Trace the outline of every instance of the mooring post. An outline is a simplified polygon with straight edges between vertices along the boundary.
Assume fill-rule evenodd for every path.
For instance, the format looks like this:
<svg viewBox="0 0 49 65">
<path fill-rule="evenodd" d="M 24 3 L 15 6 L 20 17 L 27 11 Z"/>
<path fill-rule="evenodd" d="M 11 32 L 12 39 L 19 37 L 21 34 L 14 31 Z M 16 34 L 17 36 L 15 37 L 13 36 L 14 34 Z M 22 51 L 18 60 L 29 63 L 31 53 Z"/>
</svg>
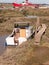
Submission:
<svg viewBox="0 0 49 65">
<path fill-rule="evenodd" d="M 40 22 L 39 19 L 41 18 L 37 17 L 37 19 L 35 31 L 35 38 L 34 36 L 35 41 L 34 44 L 37 45 L 39 44 L 39 41 L 37 41 L 38 37 L 37 38 L 38 28 L 40 26 Z"/>
<path fill-rule="evenodd" d="M 36 27 L 35 34 L 35 36 L 38 30 L 39 25 L 40 27 L 40 20 L 39 19 L 41 18 L 37 17 Z"/>
</svg>

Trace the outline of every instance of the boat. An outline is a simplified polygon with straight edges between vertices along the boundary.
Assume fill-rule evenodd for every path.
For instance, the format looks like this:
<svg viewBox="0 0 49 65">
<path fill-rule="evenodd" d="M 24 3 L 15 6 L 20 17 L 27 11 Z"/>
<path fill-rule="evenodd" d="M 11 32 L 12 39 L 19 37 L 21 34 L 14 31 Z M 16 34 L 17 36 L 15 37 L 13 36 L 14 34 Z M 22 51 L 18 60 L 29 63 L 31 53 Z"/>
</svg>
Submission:
<svg viewBox="0 0 49 65">
<path fill-rule="evenodd" d="M 29 23 L 24 23 L 24 22 L 17 22 L 17 23 L 16 22 L 14 26 L 13 32 L 6 38 L 6 45 L 20 45 L 25 42 L 33 35 L 34 32 L 33 32 L 33 26 L 30 25 Z M 15 41 L 15 37 L 16 37 L 16 41 Z M 16 33 L 15 33 L 15 30 L 16 30 Z M 16 35 L 15 34 L 16 34 Z"/>
</svg>

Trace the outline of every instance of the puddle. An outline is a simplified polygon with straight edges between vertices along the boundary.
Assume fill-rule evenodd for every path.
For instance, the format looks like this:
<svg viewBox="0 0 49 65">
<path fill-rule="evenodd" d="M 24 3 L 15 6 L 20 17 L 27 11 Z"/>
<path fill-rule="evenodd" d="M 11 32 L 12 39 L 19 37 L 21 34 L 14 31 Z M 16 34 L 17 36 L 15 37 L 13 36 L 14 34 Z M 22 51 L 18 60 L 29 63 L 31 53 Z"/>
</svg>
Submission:
<svg viewBox="0 0 49 65">
<path fill-rule="evenodd" d="M 0 36 L 0 55 L 4 52 L 6 48 L 5 45 L 5 40 L 7 36 L 7 35 L 3 36 Z"/>
</svg>

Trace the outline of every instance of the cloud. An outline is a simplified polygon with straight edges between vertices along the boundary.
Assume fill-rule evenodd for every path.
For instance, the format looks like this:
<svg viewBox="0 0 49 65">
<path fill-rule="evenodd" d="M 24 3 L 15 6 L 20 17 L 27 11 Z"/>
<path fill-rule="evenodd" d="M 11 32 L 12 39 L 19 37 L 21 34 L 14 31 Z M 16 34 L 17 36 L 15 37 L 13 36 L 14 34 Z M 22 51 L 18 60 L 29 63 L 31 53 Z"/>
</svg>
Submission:
<svg viewBox="0 0 49 65">
<path fill-rule="evenodd" d="M 20 3 L 26 0 L 0 0 L 0 3 L 10 3 L 15 2 Z M 29 2 L 36 3 L 49 3 L 49 0 L 29 0 Z"/>
<path fill-rule="evenodd" d="M 17 1 L 15 0 L 0 0 L 0 3 L 3 3 L 1 2 L 6 3 L 11 3 Z"/>
</svg>

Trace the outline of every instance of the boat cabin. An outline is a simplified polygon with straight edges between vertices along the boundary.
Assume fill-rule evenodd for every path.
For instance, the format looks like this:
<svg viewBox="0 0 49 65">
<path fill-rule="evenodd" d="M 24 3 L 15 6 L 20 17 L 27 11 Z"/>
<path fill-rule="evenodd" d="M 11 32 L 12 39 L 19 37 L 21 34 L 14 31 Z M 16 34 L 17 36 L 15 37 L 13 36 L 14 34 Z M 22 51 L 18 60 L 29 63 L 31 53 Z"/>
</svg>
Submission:
<svg viewBox="0 0 49 65">
<path fill-rule="evenodd" d="M 17 38 L 19 37 L 23 37 L 28 39 L 33 33 L 33 26 L 29 26 L 31 25 L 28 23 L 17 23 L 17 25 L 16 23 L 14 27 L 16 28 L 16 32 Z"/>
</svg>

